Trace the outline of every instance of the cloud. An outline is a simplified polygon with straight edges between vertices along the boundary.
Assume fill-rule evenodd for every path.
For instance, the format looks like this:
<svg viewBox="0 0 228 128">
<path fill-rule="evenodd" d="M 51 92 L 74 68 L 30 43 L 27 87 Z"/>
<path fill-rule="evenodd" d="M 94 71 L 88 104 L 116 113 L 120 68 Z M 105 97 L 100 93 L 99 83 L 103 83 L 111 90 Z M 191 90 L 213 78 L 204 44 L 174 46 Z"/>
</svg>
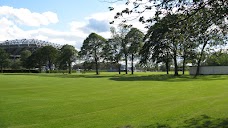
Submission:
<svg viewBox="0 0 228 128">
<path fill-rule="evenodd" d="M 50 24 L 56 23 L 58 22 L 58 18 L 57 14 L 49 11 L 41 13 L 33 12 L 27 9 L 21 8 L 18 9 L 16 8 L 5 6 L 0 6 L 0 41 L 10 40 L 17 39 L 25 39 L 23 38 L 32 39 L 37 39 L 47 41 L 54 43 L 62 44 L 70 44 L 74 46 L 77 46 L 77 49 L 79 49 L 83 41 L 83 39 L 87 36 L 81 30 L 76 27 L 78 26 L 74 26 L 75 24 L 71 27 L 74 27 L 77 29 L 73 31 L 73 28 L 69 30 L 62 31 L 48 28 L 49 23 Z M 25 31 L 24 27 L 28 27 Z"/>
<path fill-rule="evenodd" d="M 144 16 L 146 19 L 151 18 L 155 15 L 155 13 L 156 9 L 154 7 L 152 10 L 146 11 L 142 14 L 139 15 L 138 13 L 131 13 L 130 15 L 126 14 L 123 14 L 122 17 L 117 18 L 119 19 L 114 19 L 114 15 L 115 16 L 117 12 L 120 12 L 125 9 L 128 8 L 130 9 L 134 7 L 133 3 L 131 1 L 131 3 L 127 5 L 122 3 L 119 4 L 117 3 L 110 5 L 115 9 L 112 11 L 108 11 L 108 10 L 105 12 L 101 12 L 95 13 L 85 18 L 88 20 L 93 19 L 100 21 L 106 21 L 108 23 L 114 21 L 116 21 L 111 26 L 117 27 L 123 20 L 125 20 L 127 21 L 126 24 L 130 24 L 142 31 L 145 32 L 148 30 L 144 27 L 147 25 L 141 23 L 138 21 L 139 17 Z M 139 10 L 143 10 L 143 8 L 139 8 Z M 141 2 L 146 2 L 146 0 L 144 0 Z"/>
<path fill-rule="evenodd" d="M 58 17 L 56 13 L 50 12 L 49 11 L 47 12 L 42 13 L 32 12 L 30 10 L 23 8 L 19 8 L 19 9 L 7 6 L 1 6 L 0 9 L 0 17 L 4 17 L 8 19 L 13 21 L 22 25 L 29 26 L 38 27 L 42 25 L 48 25 L 54 23 L 58 23 Z"/>
<path fill-rule="evenodd" d="M 0 19 L 0 40 L 2 41 L 12 39 L 22 38 L 20 37 L 28 38 L 29 36 L 29 35 L 16 25 L 11 21 L 6 18 L 4 18 L 4 17 Z"/>
<path fill-rule="evenodd" d="M 126 8 L 127 6 L 123 4 L 112 4 L 115 9 L 113 12 L 108 10 L 104 12 L 97 12 L 85 17 L 83 22 L 76 20 L 69 23 L 65 24 L 67 29 L 63 30 L 59 30 L 51 28 L 49 28 L 49 24 L 55 24 L 57 27 L 59 24 L 58 16 L 56 13 L 48 11 L 43 13 L 33 12 L 27 9 L 23 8 L 15 8 L 7 6 L 0 6 L 0 41 L 10 40 L 15 39 L 25 39 L 23 38 L 32 39 L 37 39 L 47 41 L 54 43 L 62 44 L 70 44 L 74 46 L 79 50 L 84 40 L 90 33 L 95 32 L 105 38 L 110 38 L 110 32 L 109 28 L 111 25 L 108 23 L 113 20 L 114 20 L 114 16 L 117 12 L 122 10 Z M 140 23 L 136 20 L 132 20 L 128 22 L 128 23 L 141 30 L 144 32 L 146 31 L 143 24 Z M 144 13 L 145 17 L 151 17 L 155 12 L 148 12 Z M 112 26 L 117 27 L 119 23 L 120 23 L 122 19 L 116 19 L 114 24 Z M 125 15 L 127 17 L 133 17 Z"/>
<path fill-rule="evenodd" d="M 109 27 L 108 21 L 103 21 L 105 20 L 101 21 L 94 19 L 89 19 L 89 22 L 85 27 L 90 30 L 93 30 L 97 32 L 105 32 L 109 31 L 110 25 Z"/>
</svg>

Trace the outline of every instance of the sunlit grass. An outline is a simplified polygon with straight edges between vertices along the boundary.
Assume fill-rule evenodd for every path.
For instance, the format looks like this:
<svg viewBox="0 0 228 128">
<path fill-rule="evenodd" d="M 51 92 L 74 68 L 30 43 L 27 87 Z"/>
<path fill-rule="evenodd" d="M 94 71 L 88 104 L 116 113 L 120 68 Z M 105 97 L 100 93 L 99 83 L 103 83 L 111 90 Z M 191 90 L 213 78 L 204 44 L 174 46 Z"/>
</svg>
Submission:
<svg viewBox="0 0 228 128">
<path fill-rule="evenodd" d="M 224 75 L 205 76 L 201 76 L 196 79 L 188 75 L 180 76 L 176 77 L 172 75 L 166 75 L 160 72 L 154 73 L 147 72 L 145 73 L 135 73 L 135 75 L 128 75 L 113 73 L 106 73 L 102 72 L 99 76 L 89 73 L 82 74 L 76 73 L 71 75 L 65 74 L 10 74 L 0 75 L 0 128 L 10 127 L 23 128 L 48 128 L 46 127 L 55 128 L 59 127 L 76 128 L 112 128 L 129 126 L 130 127 L 153 127 L 168 126 L 172 127 L 183 126 L 189 127 L 188 124 L 194 127 L 193 122 L 191 125 L 191 119 L 200 119 L 200 126 L 202 123 L 201 117 L 214 121 L 227 123 L 228 111 L 228 76 Z"/>
</svg>

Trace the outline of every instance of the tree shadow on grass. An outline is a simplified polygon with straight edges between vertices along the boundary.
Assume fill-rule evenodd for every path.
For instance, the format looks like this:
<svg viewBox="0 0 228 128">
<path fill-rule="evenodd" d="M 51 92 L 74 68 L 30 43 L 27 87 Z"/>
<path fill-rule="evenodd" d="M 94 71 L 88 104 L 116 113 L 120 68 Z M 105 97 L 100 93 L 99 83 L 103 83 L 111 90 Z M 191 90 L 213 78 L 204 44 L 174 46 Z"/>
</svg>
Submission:
<svg viewBox="0 0 228 128">
<path fill-rule="evenodd" d="M 138 127 L 141 128 L 228 128 L 228 118 L 213 118 L 206 115 L 201 115 L 201 116 L 194 118 L 189 119 L 184 121 L 180 126 L 173 127 L 168 124 L 162 124 L 158 123 L 145 126 Z M 126 125 L 128 126 L 120 127 L 116 127 L 119 128 L 137 128 L 130 125 Z"/>
<path fill-rule="evenodd" d="M 103 75 L 96 75 L 94 74 L 95 75 L 91 74 L 88 75 L 84 74 L 86 75 L 80 74 L 75 74 L 77 75 L 73 74 L 63 74 L 49 75 L 45 74 L 47 75 L 43 74 L 45 75 L 40 75 L 38 76 L 47 77 L 51 77 L 66 78 L 109 78 L 113 76 Z"/>
<path fill-rule="evenodd" d="M 196 80 L 203 81 L 209 81 L 220 80 L 224 80 L 228 78 L 223 76 L 226 76 L 224 75 L 202 75 L 195 78 L 193 76 L 187 75 L 178 75 L 180 76 L 169 75 L 163 74 L 165 75 L 160 74 L 146 75 L 121 75 L 117 74 L 107 75 L 103 74 L 105 75 L 85 74 L 47 74 L 43 73 L 39 74 L 25 73 L 27 74 L 15 73 L 17 74 L 12 73 L 14 74 L 1 74 L 4 75 L 18 75 L 31 76 L 48 77 L 67 78 L 108 78 L 109 80 L 118 81 L 160 81 L 171 82 L 175 82 L 194 81 L 198 81 Z"/>
<path fill-rule="evenodd" d="M 183 124 L 182 128 L 228 128 L 228 118 L 213 118 L 206 115 L 201 115 L 200 117 L 196 118 L 192 118 L 188 120 L 184 121 L 184 126 Z M 180 126 L 179 128 L 181 128 Z"/>
<path fill-rule="evenodd" d="M 173 82 L 190 81 L 205 80 L 203 81 L 216 80 L 225 80 L 225 78 L 220 75 L 200 76 L 196 78 L 192 77 L 194 76 L 186 75 L 175 76 L 173 75 L 150 75 L 146 76 L 127 76 L 115 77 L 111 77 L 110 80 L 119 81 L 162 81 Z"/>
</svg>

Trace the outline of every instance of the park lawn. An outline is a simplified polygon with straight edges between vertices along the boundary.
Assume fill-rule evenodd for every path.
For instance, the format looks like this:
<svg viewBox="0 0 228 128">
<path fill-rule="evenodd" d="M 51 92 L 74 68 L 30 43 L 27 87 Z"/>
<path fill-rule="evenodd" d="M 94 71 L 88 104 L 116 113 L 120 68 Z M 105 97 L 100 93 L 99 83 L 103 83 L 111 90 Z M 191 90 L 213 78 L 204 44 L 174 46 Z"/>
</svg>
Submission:
<svg viewBox="0 0 228 128">
<path fill-rule="evenodd" d="M 136 73 L 136 75 L 118 75 L 115 73 L 102 73 L 98 76 L 89 73 L 83 74 L 74 74 L 70 75 L 64 74 L 6 74 L 0 75 L 0 128 L 58 128 L 62 127 L 69 128 L 123 128 L 138 127 L 142 128 L 163 127 L 194 127 L 198 126 L 205 127 L 216 127 L 223 126 L 228 127 L 228 75 L 200 76 L 196 79 L 188 75 L 176 77 L 172 75 L 162 75 L 165 73 L 150 73 Z"/>
</svg>

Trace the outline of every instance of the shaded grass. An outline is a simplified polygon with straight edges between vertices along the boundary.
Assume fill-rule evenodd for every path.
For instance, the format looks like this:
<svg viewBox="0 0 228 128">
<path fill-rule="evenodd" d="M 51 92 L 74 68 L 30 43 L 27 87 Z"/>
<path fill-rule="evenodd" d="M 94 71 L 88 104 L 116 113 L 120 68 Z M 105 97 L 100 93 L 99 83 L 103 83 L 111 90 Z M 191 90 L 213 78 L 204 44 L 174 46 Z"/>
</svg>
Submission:
<svg viewBox="0 0 228 128">
<path fill-rule="evenodd" d="M 163 75 L 160 73 L 136 73 L 136 75 L 118 75 L 115 73 L 102 73 L 98 76 L 90 73 L 84 74 L 75 74 L 71 75 L 63 74 L 12 74 L 0 75 L 0 127 L 33 127 L 37 128 L 44 127 L 80 127 L 84 128 L 89 127 L 105 128 L 112 127 L 156 127 L 165 126 L 173 127 L 188 126 L 189 119 L 197 119 L 203 115 L 209 116 L 212 123 L 218 119 L 225 120 L 225 125 L 228 117 L 228 92 L 228 76 L 224 75 L 208 76 L 201 76 L 195 79 L 188 75 L 176 77 L 172 75 Z M 199 121 L 201 125 L 203 121 Z M 221 122 L 216 124 L 222 124 Z"/>
</svg>

